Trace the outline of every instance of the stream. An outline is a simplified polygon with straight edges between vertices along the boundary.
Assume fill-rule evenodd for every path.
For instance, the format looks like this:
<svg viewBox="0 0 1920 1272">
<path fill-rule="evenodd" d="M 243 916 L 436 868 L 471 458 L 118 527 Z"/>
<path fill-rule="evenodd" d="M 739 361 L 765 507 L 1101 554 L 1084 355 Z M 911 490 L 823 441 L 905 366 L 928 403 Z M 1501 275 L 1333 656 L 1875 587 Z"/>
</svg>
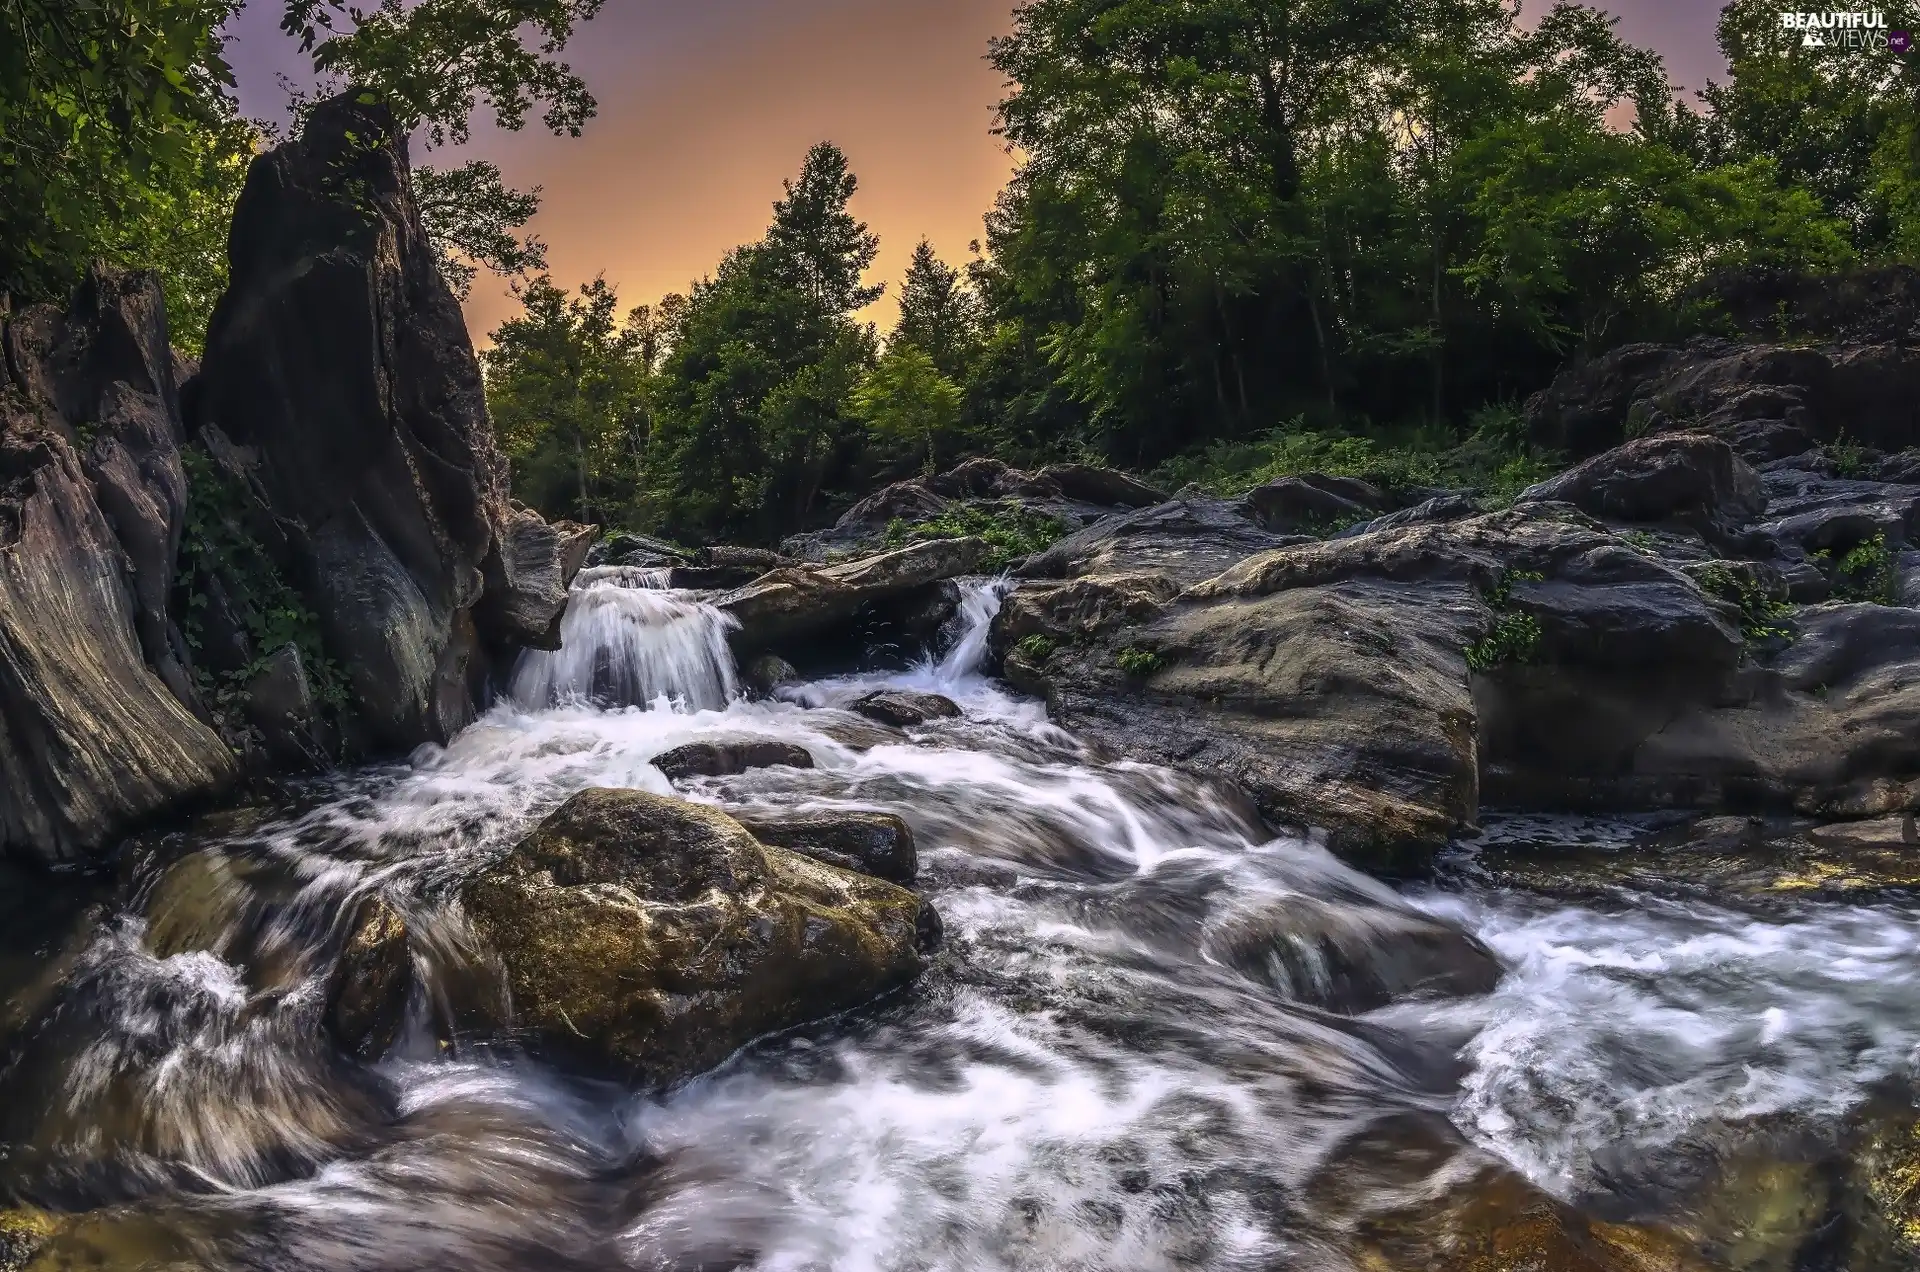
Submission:
<svg viewBox="0 0 1920 1272">
<path fill-rule="evenodd" d="M 1398 888 L 1354 872 L 1309 840 L 1270 837 L 1240 797 L 1185 775 L 1096 755 L 978 670 L 1001 584 L 975 581 L 940 654 L 905 668 L 809 681 L 764 702 L 742 698 L 722 614 L 642 572 L 598 570 L 578 582 L 561 653 L 526 655 L 508 697 L 443 749 L 304 785 L 287 803 L 136 840 L 115 883 L 65 913 L 25 903 L 22 883 L 0 875 L 0 1034 L 14 1043 L 0 1086 L 0 1198 L 92 1213 L 82 1236 L 103 1266 L 262 1269 L 1125 1269 L 1355 1268 L 1323 1203 L 1357 1134 L 1450 1138 L 1502 1160 L 1551 1195 L 1604 1210 L 1646 1185 L 1642 1167 L 1739 1118 L 1840 1118 L 1886 1081 L 1908 1077 L 1920 1038 L 1920 909 L 1798 898 L 1751 905 L 1621 888 L 1575 900 L 1492 883 L 1474 863 L 1488 842 L 1622 840 L 1643 828 L 1634 820 L 1495 819 L 1429 883 Z M 678 793 L 737 811 L 887 809 L 911 823 L 947 944 L 919 985 L 867 1009 L 754 1044 L 711 1073 L 663 1093 L 572 1075 L 442 1025 L 473 986 L 449 892 L 575 790 L 608 785 L 675 793 L 649 757 L 690 740 L 766 736 L 804 745 L 818 765 L 692 781 Z M 375 889 L 406 914 L 419 974 L 407 1028 L 392 1052 L 369 1067 L 337 1053 L 320 1028 L 344 914 Z M 883 684 L 945 693 L 964 715 L 893 733 L 854 716 L 844 704 Z"/>
</svg>

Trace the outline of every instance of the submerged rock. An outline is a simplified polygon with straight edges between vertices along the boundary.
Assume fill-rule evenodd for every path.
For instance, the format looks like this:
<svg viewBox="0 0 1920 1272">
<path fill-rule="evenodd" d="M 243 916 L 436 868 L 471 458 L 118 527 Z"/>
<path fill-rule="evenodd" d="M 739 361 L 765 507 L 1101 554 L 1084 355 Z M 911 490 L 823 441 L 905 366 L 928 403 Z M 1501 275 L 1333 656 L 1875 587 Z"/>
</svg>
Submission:
<svg viewBox="0 0 1920 1272">
<path fill-rule="evenodd" d="M 1491 992 L 1504 972 L 1497 957 L 1476 938 L 1452 925 L 1410 910 L 1373 904 L 1345 903 L 1299 895 L 1219 916 L 1208 924 L 1201 946 L 1204 955 L 1269 985 L 1290 999 L 1354 1014 L 1406 999 L 1473 996 Z"/>
<path fill-rule="evenodd" d="M 862 696 L 850 704 L 850 709 L 862 716 L 898 728 L 906 728 L 936 719 L 960 717 L 961 709 L 950 699 L 940 694 L 892 689 L 876 691 Z"/>
<path fill-rule="evenodd" d="M 715 809 L 635 791 L 589 790 L 571 798 L 526 840 L 462 887 L 461 900 L 478 939 L 505 969 L 518 1033 L 542 1049 L 572 1054 L 656 1082 L 671 1082 L 710 1067 L 753 1038 L 849 1008 L 913 980 L 922 968 L 918 931 L 925 903 L 902 888 L 760 843 L 739 823 Z"/>
<path fill-rule="evenodd" d="M 1589 1216 L 1551 1196 L 1497 1160 L 1465 1143 L 1455 1129 L 1434 1114 L 1408 1113 L 1385 1116 L 1335 1147 L 1307 1183 L 1306 1196 L 1359 1268 L 1432 1272 L 1714 1272 L 1714 1266 L 1682 1235 L 1657 1226 L 1607 1222 Z"/>
<path fill-rule="evenodd" d="M 336 1041 L 364 1060 L 376 1060 L 393 1046 L 403 1025 L 412 983 L 412 963 L 406 921 L 385 899 L 373 895 L 354 910 L 333 983 L 330 988 L 327 1023 Z"/>
<path fill-rule="evenodd" d="M 688 743 L 657 755 L 651 761 L 670 780 L 677 781 L 695 777 L 731 776 L 756 768 L 783 766 L 798 768 L 813 768 L 814 764 L 811 754 L 802 746 L 773 739 L 744 739 L 735 741 Z"/>
<path fill-rule="evenodd" d="M 911 884 L 918 874 L 918 858 L 913 834 L 907 823 L 898 815 L 860 810 L 782 815 L 754 815 L 741 817 L 742 824 L 762 843 L 780 847 L 838 867 L 903 884 Z"/>
</svg>

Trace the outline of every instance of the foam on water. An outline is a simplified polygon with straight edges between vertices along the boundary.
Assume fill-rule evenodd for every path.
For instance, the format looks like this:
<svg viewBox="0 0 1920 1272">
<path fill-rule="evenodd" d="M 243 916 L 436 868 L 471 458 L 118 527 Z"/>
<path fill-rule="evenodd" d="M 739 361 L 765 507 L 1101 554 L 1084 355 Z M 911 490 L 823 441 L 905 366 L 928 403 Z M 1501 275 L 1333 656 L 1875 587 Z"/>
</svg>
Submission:
<svg viewBox="0 0 1920 1272">
<path fill-rule="evenodd" d="M 1221 1269 L 1350 1267 L 1318 1222 L 1301 1186 L 1344 1139 L 1396 1115 L 1449 1115 L 1467 1135 L 1569 1197 L 1603 1187 L 1611 1152 L 1679 1137 L 1702 1119 L 1766 1112 L 1832 1113 L 1911 1062 L 1920 1031 L 1920 921 L 1905 910 L 1809 902 L 1765 915 L 1647 897 L 1604 911 L 1465 882 L 1408 896 L 1346 868 L 1314 843 L 1269 838 L 1239 800 L 1196 779 L 1143 765 L 1105 762 L 978 672 L 1002 584 L 972 587 L 945 653 L 903 672 L 818 680 L 771 702 L 737 696 L 722 616 L 643 577 L 583 576 L 563 651 L 522 664 L 512 700 L 411 764 L 353 774 L 293 812 L 213 845 L 252 891 L 217 948 L 157 958 L 137 922 L 112 923 L 89 946 L 43 1041 L 51 1118 L 0 1133 L 34 1152 L 0 1162 L 0 1192 L 27 1161 L 107 1174 L 134 1204 L 110 1222 L 155 1225 L 206 1267 L 560 1269 Z M 693 782 L 678 793 L 744 811 L 882 808 L 911 823 L 949 947 L 922 985 L 884 1005 L 761 1043 L 678 1090 L 653 1094 L 563 1077 L 503 1047 L 438 1046 L 422 1033 L 369 1074 L 332 1068 L 321 1022 L 332 920 L 376 887 L 406 912 L 428 980 L 460 957 L 452 888 L 575 790 L 605 784 L 671 792 L 651 757 L 687 741 L 744 734 L 799 742 L 816 763 Z M 1493 993 L 1353 1009 L 1338 997 L 1374 960 L 1405 965 L 1404 934 L 1423 932 L 1422 961 L 1472 956 L 1463 929 L 1490 944 L 1508 971 Z M 1270 913 L 1306 915 L 1352 939 L 1300 950 L 1312 975 L 1268 977 L 1221 954 L 1220 932 Z M 843 709 L 860 694 L 887 685 L 947 693 L 965 714 L 888 734 Z"/>
<path fill-rule="evenodd" d="M 647 705 L 663 699 L 686 709 L 721 709 L 738 694 L 737 677 L 726 635 L 738 622 L 707 603 L 664 590 L 668 571 L 625 567 L 600 567 L 579 572 L 561 628 L 560 650 L 526 650 L 513 671 L 511 695 L 517 705 L 531 710 L 581 701 L 605 707 Z"/>
</svg>

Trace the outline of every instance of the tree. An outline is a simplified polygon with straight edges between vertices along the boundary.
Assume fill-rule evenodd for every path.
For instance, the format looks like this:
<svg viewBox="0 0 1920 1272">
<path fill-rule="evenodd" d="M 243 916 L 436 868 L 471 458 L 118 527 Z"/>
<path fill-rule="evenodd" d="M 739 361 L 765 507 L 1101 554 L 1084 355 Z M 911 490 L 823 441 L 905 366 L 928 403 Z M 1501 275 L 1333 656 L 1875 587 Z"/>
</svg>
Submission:
<svg viewBox="0 0 1920 1272">
<path fill-rule="evenodd" d="M 130 265 L 163 265 L 169 293 L 184 302 L 175 324 L 189 345 L 224 277 L 225 218 L 252 146 L 252 132 L 238 120 L 228 95 L 233 83 L 219 32 L 238 0 L 5 0 L 0 10 L 0 222 L 0 289 L 23 301 L 64 298 L 90 259 L 103 258 Z"/>
<path fill-rule="evenodd" d="M 979 302 L 958 271 L 938 259 L 929 242 L 923 238 L 916 246 L 904 278 L 899 301 L 899 316 L 888 346 L 911 345 L 925 352 L 941 375 L 955 379 L 964 378 L 981 340 Z"/>
<path fill-rule="evenodd" d="M 1730 79 L 1707 86 L 1702 95 L 1711 109 L 1704 141 L 1711 159 L 1772 162 L 1785 183 L 1806 187 L 1829 214 L 1847 222 L 1855 246 L 1869 252 L 1887 250 L 1897 235 L 1907 189 L 1917 184 L 1913 124 L 1920 76 L 1911 59 L 1881 51 L 1807 46 L 1800 31 L 1783 28 L 1779 5 L 1755 0 L 1735 0 L 1725 6 L 1717 27 L 1718 44 L 1729 65 Z M 1920 4 L 1898 3 L 1878 6 L 1892 29 L 1920 27 Z"/>
<path fill-rule="evenodd" d="M 518 132 L 532 109 L 544 103 L 543 122 L 552 133 L 577 136 L 598 107 L 582 79 L 558 59 L 577 27 L 596 15 L 606 0 L 384 0 L 369 9 L 347 0 L 286 0 L 281 26 L 312 54 L 316 73 L 378 94 L 394 111 L 404 130 L 423 129 L 430 147 L 468 141 L 472 114 L 484 106 L 498 127 Z"/>
<path fill-rule="evenodd" d="M 601 278 L 569 294 L 543 273 L 518 290 L 523 313 L 504 321 L 491 334 L 491 346 L 483 355 L 489 409 L 503 449 L 512 462 L 515 496 L 551 516 L 572 516 L 584 521 L 644 521 L 640 499 L 649 428 L 648 375 L 636 313 L 619 320 L 617 292 Z"/>
<path fill-rule="evenodd" d="M 540 187 L 524 192 L 505 185 L 499 166 L 480 159 L 443 171 L 423 164 L 412 171 L 416 200 L 443 275 L 458 298 L 465 300 L 480 267 L 506 277 L 524 277 L 546 268 L 546 245 L 536 236 L 514 234 L 540 209 Z"/>
<path fill-rule="evenodd" d="M 717 537 L 771 541 L 811 520 L 827 487 L 853 475 L 863 431 L 850 398 L 875 356 L 875 334 L 852 316 L 881 293 L 861 281 L 877 250 L 877 238 L 847 210 L 857 184 L 838 148 L 823 142 L 809 150 L 798 177 L 787 182 L 763 240 L 731 251 L 711 278 L 695 284 L 673 329 L 656 385 L 657 432 L 648 458 L 652 491 L 667 530 L 690 540 Z"/>
<path fill-rule="evenodd" d="M 959 424 L 963 395 L 957 385 L 943 374 L 930 355 L 919 345 L 896 340 L 871 372 L 862 379 L 852 398 L 854 409 L 882 442 L 901 444 L 920 454 L 922 471 L 930 476 L 935 470 L 938 439 Z"/>
</svg>

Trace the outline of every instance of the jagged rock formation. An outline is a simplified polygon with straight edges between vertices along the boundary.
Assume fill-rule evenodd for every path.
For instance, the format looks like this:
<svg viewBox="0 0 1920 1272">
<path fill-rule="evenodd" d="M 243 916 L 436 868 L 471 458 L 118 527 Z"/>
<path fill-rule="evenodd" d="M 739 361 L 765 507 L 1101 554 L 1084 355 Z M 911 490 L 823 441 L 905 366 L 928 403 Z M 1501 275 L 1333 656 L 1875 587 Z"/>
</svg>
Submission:
<svg viewBox="0 0 1920 1272">
<path fill-rule="evenodd" d="M 69 313 L 47 306 L 32 308 L 6 322 L 4 383 L 0 383 L 0 785 L 0 848 L 49 862 L 78 863 L 107 848 L 125 828 L 172 806 L 216 793 L 235 780 L 238 768 L 220 739 L 196 714 L 198 702 L 166 604 L 186 493 L 176 450 L 180 425 L 159 285 L 153 277 L 94 270 Z"/>
<path fill-rule="evenodd" d="M 361 750 L 393 750 L 447 737 L 471 719 L 494 662 L 525 646 L 549 646 L 594 532 L 510 505 L 461 311 L 440 278 L 412 199 L 403 141 L 382 109 L 340 97 L 315 109 L 305 135 L 254 161 L 231 235 L 232 284 L 214 316 L 204 368 L 183 388 L 156 279 L 96 268 L 66 309 L 41 305 L 5 320 L 0 490 L 0 848 L 47 861 L 88 861 L 137 822 L 226 788 L 243 769 L 313 765 L 337 750 L 329 712 Z M 184 527 L 195 516 L 219 544 L 197 542 L 192 576 L 181 572 Z M 305 612 L 319 638 L 290 639 L 284 614 Z M 237 544 L 259 559 L 237 562 Z"/>
<path fill-rule="evenodd" d="M 193 423 L 211 453 L 258 501 L 253 526 L 320 624 L 326 648 L 348 680 L 356 718 L 371 746 L 394 749 L 446 738 L 470 720 L 490 648 L 552 643 L 568 583 L 585 555 L 587 535 L 508 506 L 505 471 L 486 414 L 480 370 L 458 304 L 440 276 L 419 217 L 408 174 L 406 144 L 385 108 L 341 96 L 314 109 L 302 137 L 256 159 L 236 211 L 231 241 L 231 285 L 214 314 L 193 402 Z"/>
</svg>

